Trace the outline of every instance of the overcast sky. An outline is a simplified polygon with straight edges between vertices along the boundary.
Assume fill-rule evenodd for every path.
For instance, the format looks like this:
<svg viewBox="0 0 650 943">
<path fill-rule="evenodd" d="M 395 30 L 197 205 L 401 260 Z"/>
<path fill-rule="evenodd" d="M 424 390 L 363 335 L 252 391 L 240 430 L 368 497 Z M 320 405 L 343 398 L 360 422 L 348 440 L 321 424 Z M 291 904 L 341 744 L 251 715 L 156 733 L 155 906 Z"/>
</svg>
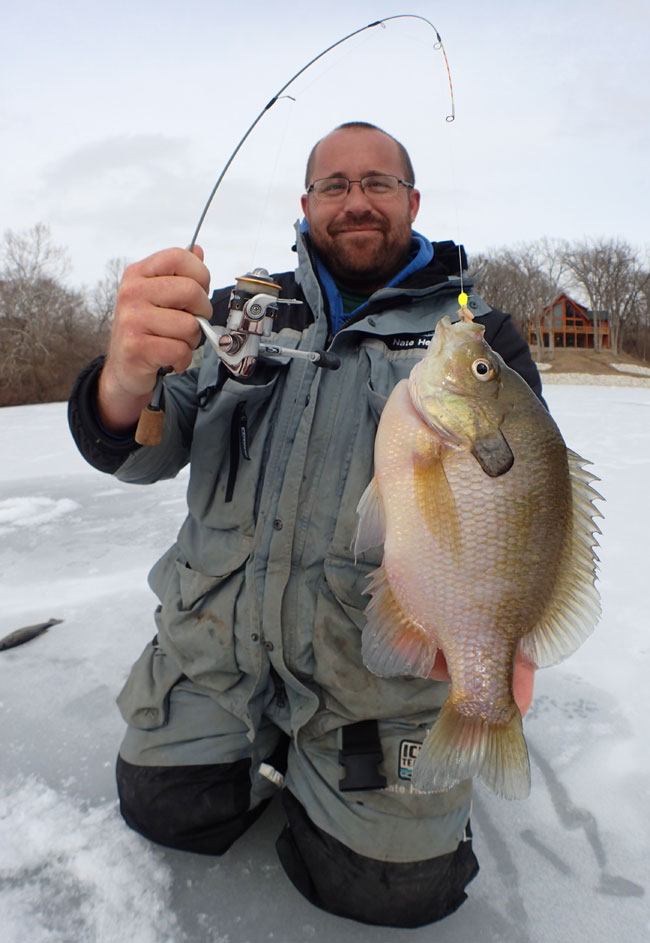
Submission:
<svg viewBox="0 0 650 943">
<path fill-rule="evenodd" d="M 209 191 L 238 140 L 270 98 L 307 61 L 347 33 L 383 17 L 405 12 L 427 16 L 441 32 L 454 84 L 456 122 L 446 122 L 450 101 L 445 65 L 432 31 L 419 20 L 398 20 L 366 31 L 324 58 L 287 90 L 297 101 L 281 100 L 266 114 L 227 174 L 200 237 L 216 287 L 258 264 L 275 271 L 292 267 L 292 224 L 299 215 L 305 161 L 312 143 L 342 121 L 358 119 L 376 122 L 404 142 L 411 153 L 423 202 L 416 227 L 431 238 L 462 241 L 470 253 L 539 238 L 621 237 L 644 251 L 650 244 L 650 56 L 650 3 L 646 0 L 551 0 L 525 4 L 517 0 L 465 0 L 461 3 L 267 0 L 174 0 L 59 0 L 24 0 L 4 10 L 0 48 L 1 230 L 27 230 L 39 222 L 49 225 L 55 243 L 69 249 L 71 285 L 91 285 L 103 276 L 109 258 L 135 260 L 166 246 L 188 244 Z"/>
</svg>

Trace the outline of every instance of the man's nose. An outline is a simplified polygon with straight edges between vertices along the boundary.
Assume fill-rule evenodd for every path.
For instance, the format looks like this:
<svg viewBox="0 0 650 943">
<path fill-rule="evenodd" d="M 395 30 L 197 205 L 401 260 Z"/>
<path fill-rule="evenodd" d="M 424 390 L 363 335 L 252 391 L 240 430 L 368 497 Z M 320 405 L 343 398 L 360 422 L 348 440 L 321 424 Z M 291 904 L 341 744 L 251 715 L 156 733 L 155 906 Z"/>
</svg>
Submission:
<svg viewBox="0 0 650 943">
<path fill-rule="evenodd" d="M 366 211 L 372 209 L 372 204 L 362 188 L 360 181 L 350 181 L 349 189 L 344 201 L 344 206 L 347 211 Z"/>
</svg>

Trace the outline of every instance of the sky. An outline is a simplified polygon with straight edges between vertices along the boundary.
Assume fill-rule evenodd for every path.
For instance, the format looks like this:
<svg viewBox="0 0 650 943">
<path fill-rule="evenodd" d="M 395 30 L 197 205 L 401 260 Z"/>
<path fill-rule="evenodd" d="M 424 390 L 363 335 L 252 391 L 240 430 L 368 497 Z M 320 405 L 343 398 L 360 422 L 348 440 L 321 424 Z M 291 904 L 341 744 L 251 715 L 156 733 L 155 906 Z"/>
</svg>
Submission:
<svg viewBox="0 0 650 943">
<path fill-rule="evenodd" d="M 645 376 L 622 386 L 546 385 L 545 396 L 568 445 L 593 462 L 602 510 L 599 581 L 603 615 L 594 632 L 566 662 L 537 672 L 533 704 L 523 723 L 531 758 L 532 789 L 529 799 L 507 802 L 476 783 L 472 813 L 473 843 L 482 867 L 461 910 L 434 927 L 403 931 L 361 925 L 320 912 L 299 896 L 282 871 L 273 848 L 284 821 L 277 800 L 223 858 L 187 854 L 151 844 L 124 826 L 117 808 L 113 764 L 124 727 L 114 702 L 131 665 L 153 634 L 155 598 L 146 583 L 147 571 L 173 540 L 185 514 L 187 475 L 146 487 L 124 484 L 87 466 L 67 433 L 65 403 L 0 409 L 0 440 L 11 459 L 0 465 L 0 638 L 20 627 L 53 618 L 64 620 L 33 641 L 0 654 L 0 943 L 400 943 L 642 943 L 650 930 L 649 818 L 650 760 L 650 654 L 646 581 L 639 579 L 639 561 L 647 560 L 650 379 Z"/>
<path fill-rule="evenodd" d="M 647 222 L 650 217 L 650 61 L 647 54 L 650 8 L 646 0 L 547 0 L 533 5 L 511 0 L 466 0 L 462 3 L 334 1 L 309 5 L 297 0 L 251 0 L 238 4 L 216 0 L 115 0 L 111 4 L 84 0 L 25 0 L 4 10 L 0 43 L 0 139 L 3 155 L 0 183 L 0 232 L 29 230 L 39 222 L 49 226 L 54 244 L 68 249 L 70 285 L 91 286 L 104 275 L 110 258 L 134 261 L 169 245 L 188 245 L 208 194 L 237 142 L 273 95 L 310 59 L 353 30 L 404 11 L 429 18 L 442 36 L 453 80 L 456 121 L 448 123 L 450 96 L 445 65 L 430 27 L 416 19 L 401 19 L 366 31 L 325 56 L 286 91 L 297 100 L 279 100 L 262 119 L 227 173 L 199 237 L 216 288 L 257 265 L 276 272 L 293 267 L 292 243 L 307 155 L 314 142 L 344 120 L 369 120 L 401 139 L 411 154 L 423 202 L 416 228 L 431 238 L 461 240 L 471 254 L 544 237 L 568 239 L 621 238 L 644 252 L 650 247 Z"/>
</svg>

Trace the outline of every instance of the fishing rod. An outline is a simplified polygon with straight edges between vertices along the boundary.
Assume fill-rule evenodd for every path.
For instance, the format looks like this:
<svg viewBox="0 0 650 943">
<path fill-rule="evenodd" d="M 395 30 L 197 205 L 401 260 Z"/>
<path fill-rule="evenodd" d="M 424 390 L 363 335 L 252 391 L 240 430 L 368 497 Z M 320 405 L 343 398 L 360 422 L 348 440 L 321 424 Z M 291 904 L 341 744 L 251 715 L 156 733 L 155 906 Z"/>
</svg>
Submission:
<svg viewBox="0 0 650 943">
<path fill-rule="evenodd" d="M 300 304 L 296 299 L 279 299 L 280 286 L 273 282 L 266 269 L 259 267 L 243 276 L 236 278 L 229 305 L 229 310 L 225 328 L 212 326 L 206 318 L 196 317 L 206 338 L 228 370 L 236 376 L 250 376 L 259 356 L 307 359 L 318 367 L 337 370 L 339 363 L 337 356 L 324 351 L 301 351 L 268 344 L 278 304 Z M 229 168 L 253 130 L 277 101 L 284 97 L 296 100 L 284 92 L 313 65 L 334 49 L 361 33 L 379 26 L 385 29 L 388 22 L 401 19 L 413 19 L 423 22 L 434 31 L 437 38 L 433 48 L 442 52 L 446 68 L 450 93 L 451 109 L 445 120 L 452 123 L 455 119 L 455 106 L 450 67 L 440 33 L 428 18 L 414 14 L 397 14 L 377 20 L 349 33 L 320 52 L 299 69 L 273 96 L 255 118 L 237 144 L 224 166 L 216 181 L 201 213 L 189 246 L 190 252 L 194 249 L 198 236 L 214 198 Z M 160 368 L 150 404 L 142 411 L 135 436 L 137 443 L 144 445 L 156 445 L 160 442 L 164 417 L 162 407 L 163 379 L 171 370 L 167 368 Z"/>
<path fill-rule="evenodd" d="M 401 14 L 383 18 L 351 32 L 319 53 L 297 71 L 273 96 L 260 112 L 243 135 L 225 164 L 212 190 L 204 207 L 194 232 L 189 248 L 193 249 L 206 216 L 216 193 L 231 164 L 249 136 L 263 117 L 283 95 L 286 90 L 305 72 L 313 65 L 331 51 L 349 40 L 355 36 L 378 26 L 385 28 L 386 23 L 393 20 L 408 18 L 421 21 L 428 25 L 435 33 L 437 38 L 434 49 L 438 49 L 442 52 L 446 67 L 450 91 L 451 109 L 445 120 L 452 123 L 455 119 L 455 108 L 453 88 L 450 68 L 442 39 L 439 32 L 432 22 L 423 16 L 411 14 Z"/>
</svg>

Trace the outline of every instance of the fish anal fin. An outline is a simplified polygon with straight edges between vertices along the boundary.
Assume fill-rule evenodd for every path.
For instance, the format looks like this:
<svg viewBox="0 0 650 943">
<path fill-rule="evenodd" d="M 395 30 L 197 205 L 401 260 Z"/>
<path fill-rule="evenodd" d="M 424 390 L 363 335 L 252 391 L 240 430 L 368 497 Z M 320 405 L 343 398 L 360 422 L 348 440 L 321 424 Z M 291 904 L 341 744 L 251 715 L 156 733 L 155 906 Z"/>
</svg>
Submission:
<svg viewBox="0 0 650 943">
<path fill-rule="evenodd" d="M 557 580 L 546 608 L 536 627 L 521 640 L 519 650 L 522 656 L 539 667 L 546 667 L 561 662 L 575 652 L 592 632 L 600 616 L 600 599 L 595 583 L 598 558 L 596 552 L 598 542 L 595 535 L 601 533 L 594 519 L 602 516 L 593 502 L 602 498 L 590 483 L 598 479 L 585 470 L 586 461 L 571 450 L 567 450 L 571 479 L 573 514 L 570 530 L 560 557 Z"/>
<path fill-rule="evenodd" d="M 381 677 L 411 676 L 427 678 L 435 662 L 438 645 L 435 638 L 406 617 L 395 599 L 382 565 L 371 574 L 371 582 L 367 592 L 373 595 L 366 609 L 367 622 L 362 635 L 362 657 L 365 665 L 373 673 Z"/>
<path fill-rule="evenodd" d="M 479 715 L 461 712 L 449 698 L 441 708 L 438 718 L 423 743 L 413 768 L 412 785 L 417 791 L 426 792 L 447 790 L 463 780 L 478 777 L 496 795 L 509 799 L 524 799 L 530 794 L 530 764 L 522 727 L 521 716 L 515 704 L 507 723 L 490 723 Z"/>
<path fill-rule="evenodd" d="M 383 505 L 376 478 L 372 478 L 360 499 L 357 508 L 358 521 L 353 541 L 352 548 L 356 557 L 370 548 L 379 546 L 384 542 L 385 532 L 385 518 Z"/>
<path fill-rule="evenodd" d="M 460 525 L 453 493 L 448 481 L 440 452 L 433 449 L 427 451 L 423 449 L 415 453 L 413 462 L 414 486 L 418 509 L 428 530 L 442 546 L 456 557 L 460 551 Z"/>
</svg>

